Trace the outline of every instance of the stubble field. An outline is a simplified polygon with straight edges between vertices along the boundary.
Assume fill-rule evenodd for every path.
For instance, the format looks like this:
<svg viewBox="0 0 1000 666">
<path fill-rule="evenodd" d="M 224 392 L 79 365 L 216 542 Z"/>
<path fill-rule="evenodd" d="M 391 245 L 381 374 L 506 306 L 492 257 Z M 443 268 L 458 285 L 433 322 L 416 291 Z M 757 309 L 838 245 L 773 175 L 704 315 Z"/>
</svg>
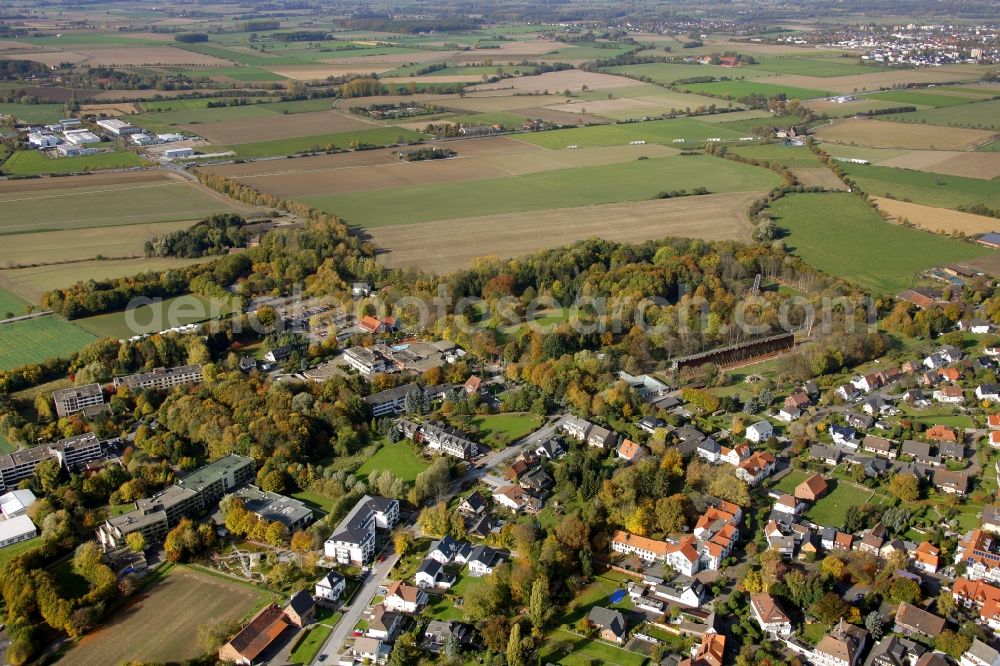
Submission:
<svg viewBox="0 0 1000 666">
<path fill-rule="evenodd" d="M 815 136 L 822 141 L 879 148 L 896 148 L 942 150 L 967 150 L 989 141 L 996 133 L 973 129 L 920 125 L 873 120 L 843 119 L 819 128 L 815 131 Z"/>
<path fill-rule="evenodd" d="M 903 218 L 923 229 L 933 232 L 949 232 L 959 231 L 969 235 L 985 233 L 997 230 L 1000 226 L 1000 220 L 993 218 L 919 204 L 883 198 L 874 198 L 879 208 L 888 213 L 896 222 Z"/>
<path fill-rule="evenodd" d="M 358 117 L 335 111 L 319 111 L 315 112 L 298 113 L 286 119 L 281 119 L 272 115 L 219 122 L 211 124 L 187 124 L 179 127 L 200 136 L 212 143 L 220 145 L 232 145 L 262 141 L 270 141 L 305 136 L 350 132 L 378 127 L 376 123 L 366 121 Z"/>
</svg>

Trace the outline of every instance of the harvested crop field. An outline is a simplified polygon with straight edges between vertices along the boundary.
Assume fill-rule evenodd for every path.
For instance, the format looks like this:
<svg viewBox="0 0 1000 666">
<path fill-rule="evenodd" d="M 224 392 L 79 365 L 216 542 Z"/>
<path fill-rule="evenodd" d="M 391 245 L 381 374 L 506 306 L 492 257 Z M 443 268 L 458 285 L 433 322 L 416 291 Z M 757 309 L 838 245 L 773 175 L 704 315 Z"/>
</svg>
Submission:
<svg viewBox="0 0 1000 666">
<path fill-rule="evenodd" d="M 502 257 L 515 256 L 592 237 L 599 237 L 614 241 L 635 242 L 667 236 L 687 236 L 712 240 L 747 239 L 751 228 L 745 216 L 746 208 L 760 194 L 752 191 L 670 199 L 613 204 L 457 219 L 374 229 L 370 232 L 377 246 L 386 250 L 380 259 L 390 267 L 432 268 L 440 274 L 466 268 L 472 258 L 489 254 Z"/>
<path fill-rule="evenodd" d="M 70 230 L 6 235 L 2 238 L 3 252 L 0 261 L 0 269 L 13 267 L 95 259 L 97 256 L 122 258 L 143 256 L 145 241 L 164 234 L 191 226 L 194 221 L 182 221 Z"/>
<path fill-rule="evenodd" d="M 366 75 L 371 74 L 377 74 L 394 69 L 397 65 L 390 63 L 368 63 L 364 64 L 334 64 L 291 66 L 269 66 L 264 69 L 275 74 L 291 79 L 303 81 L 321 80 L 331 77 L 338 77 L 350 74 Z"/>
<path fill-rule="evenodd" d="M 888 213 L 897 222 L 904 218 L 915 225 L 932 232 L 947 232 L 960 231 L 970 235 L 991 232 L 1000 228 L 1000 221 L 994 218 L 977 215 L 941 208 L 884 198 L 873 198 L 880 209 Z"/>
<path fill-rule="evenodd" d="M 829 169 L 825 167 L 793 168 L 791 170 L 798 180 L 801 185 L 808 186 L 818 186 L 828 190 L 846 190 L 844 183 Z"/>
<path fill-rule="evenodd" d="M 652 95 L 641 97 L 623 97 L 611 99 L 595 100 L 574 99 L 546 106 L 544 108 L 566 112 L 602 116 L 618 120 L 646 116 L 657 116 L 672 110 L 694 109 L 701 106 L 718 105 L 720 100 L 697 95 L 671 92 L 663 95 Z"/>
<path fill-rule="evenodd" d="M 144 172 L 139 174 L 108 174 L 99 180 L 94 176 L 84 176 L 26 181 L 7 181 L 0 186 L 0 201 L 5 213 L 0 224 L 0 234 L 22 233 L 196 219 L 213 213 L 249 210 L 198 184 L 164 172 Z M 137 175 L 156 177 L 133 178 Z"/>
<path fill-rule="evenodd" d="M 989 180 L 1000 177 L 1000 153 L 990 152 L 934 151 L 915 151 L 904 155 L 879 162 L 879 166 L 886 166 Z"/>
<path fill-rule="evenodd" d="M 634 81 L 626 78 L 613 75 L 579 70 L 574 69 L 547 73 L 536 76 L 528 76 L 512 79 L 506 79 L 495 83 L 472 87 L 468 92 L 502 90 L 511 95 L 518 93 L 543 92 L 547 90 L 553 93 L 560 93 L 565 90 L 580 91 L 585 84 L 590 90 L 604 90 L 636 85 Z"/>
<path fill-rule="evenodd" d="M 988 141 L 996 134 L 981 130 L 895 123 L 875 120 L 843 119 L 819 128 L 815 132 L 815 136 L 823 141 L 880 148 L 897 148 L 941 150 L 968 150 Z"/>
<path fill-rule="evenodd" d="M 573 151 L 550 151 L 528 144 L 518 143 L 511 152 L 499 150 L 491 154 L 465 155 L 461 152 L 455 158 L 409 162 L 399 160 L 389 151 L 384 152 L 385 161 L 360 168 L 356 166 L 335 166 L 322 170 L 275 173 L 239 178 L 244 182 L 264 191 L 286 198 L 359 192 L 511 177 L 542 172 L 631 162 L 643 157 L 651 158 L 678 155 L 677 149 L 656 145 L 630 145 L 584 149 Z"/>
<path fill-rule="evenodd" d="M 104 666 L 125 661 L 158 662 L 180 662 L 200 656 L 203 651 L 198 640 L 198 627 L 209 622 L 238 619 L 250 612 L 264 595 L 249 586 L 227 581 L 187 569 L 173 569 L 160 582 L 130 602 L 99 629 L 83 638 L 57 663 L 66 666 Z"/>
<path fill-rule="evenodd" d="M 254 142 L 355 131 L 379 126 L 377 123 L 366 121 L 359 117 L 331 110 L 327 111 L 300 113 L 287 117 L 279 118 L 272 115 L 219 122 L 210 124 L 197 124 L 181 125 L 182 129 L 203 137 L 211 143 L 221 145 L 233 145 Z"/>
<path fill-rule="evenodd" d="M 90 113 L 97 115 L 117 116 L 120 115 L 130 115 L 134 113 L 141 113 L 142 111 L 138 103 L 121 102 L 123 103 L 103 104 L 87 104 L 81 105 L 81 114 Z"/>
<path fill-rule="evenodd" d="M 510 110 L 511 112 L 522 116 L 526 118 L 537 119 L 564 125 L 597 124 L 607 123 L 609 119 L 605 116 L 594 115 L 589 113 L 574 113 L 554 107 L 528 107 Z"/>
<path fill-rule="evenodd" d="M 860 91 L 872 91 L 907 83 L 939 83 L 953 81 L 963 77 L 953 72 L 940 71 L 944 68 L 923 68 L 921 69 L 908 69 L 875 71 L 871 73 L 832 77 L 817 77 L 801 75 L 785 75 L 766 79 L 769 83 L 808 88 L 820 87 L 837 93 L 848 94 Z M 966 78 L 977 78 L 980 76 L 970 70 Z"/>
<path fill-rule="evenodd" d="M 230 62 L 215 57 L 169 46 L 157 47 L 144 46 L 140 48 L 110 48 L 74 49 L 74 52 L 84 56 L 84 63 L 91 66 L 178 66 L 182 65 L 201 66 L 229 66 Z"/>
</svg>

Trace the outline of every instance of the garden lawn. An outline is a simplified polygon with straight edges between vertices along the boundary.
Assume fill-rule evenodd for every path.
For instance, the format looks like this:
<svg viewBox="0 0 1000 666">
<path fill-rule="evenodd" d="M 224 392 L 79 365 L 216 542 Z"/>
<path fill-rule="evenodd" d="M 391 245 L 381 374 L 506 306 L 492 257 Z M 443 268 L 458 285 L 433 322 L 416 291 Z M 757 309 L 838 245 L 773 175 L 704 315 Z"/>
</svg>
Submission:
<svg viewBox="0 0 1000 666">
<path fill-rule="evenodd" d="M 34 150 L 16 151 L 3 165 L 2 172 L 7 175 L 18 176 L 31 176 L 49 174 L 65 174 L 142 166 L 147 165 L 146 161 L 133 152 L 119 151 L 72 157 L 50 158 L 40 151 Z"/>
<path fill-rule="evenodd" d="M 853 506 L 858 506 L 868 503 L 868 498 L 872 495 L 872 491 L 838 479 L 831 479 L 827 482 L 834 487 L 813 505 L 805 514 L 808 519 L 819 525 L 825 526 L 840 527 L 845 523 L 847 510 Z M 871 503 L 880 503 L 882 497 L 876 494 L 872 499 Z"/>
<path fill-rule="evenodd" d="M 588 639 L 573 633 L 561 629 L 553 632 L 540 650 L 539 655 L 540 663 L 553 663 L 568 666 L 590 666 L 594 664 L 614 664 L 618 666 L 642 666 L 648 662 L 646 656 L 601 641 Z"/>
<path fill-rule="evenodd" d="M 769 209 L 776 224 L 785 234 L 782 239 L 790 250 L 818 269 L 832 275 L 856 282 L 863 287 L 884 293 L 896 293 L 910 286 L 915 275 L 931 267 L 970 259 L 988 254 L 990 250 L 972 244 L 885 222 L 859 197 L 846 193 L 803 193 L 788 195 L 774 202 Z"/>
<path fill-rule="evenodd" d="M 790 494 L 794 493 L 796 487 L 812 475 L 812 473 L 804 470 L 793 469 L 778 481 L 773 487 L 777 490 Z"/>
<path fill-rule="evenodd" d="M 314 136 L 301 137 L 242 144 L 232 147 L 239 157 L 248 158 L 288 155 L 314 151 L 319 152 L 334 148 L 345 149 L 364 144 L 383 146 L 420 140 L 422 135 L 410 130 L 394 127 L 387 127 Z"/>
<path fill-rule="evenodd" d="M 321 511 L 328 514 L 332 508 L 334 503 L 333 499 L 314 493 L 306 491 L 301 491 L 296 493 L 292 493 L 291 496 L 309 505 L 312 509 Z"/>
<path fill-rule="evenodd" d="M 888 196 L 895 199 L 944 208 L 955 208 L 980 204 L 995 209 L 1000 208 L 1000 188 L 995 181 L 889 167 L 840 163 L 840 167 L 866 192 L 874 196 Z"/>
<path fill-rule="evenodd" d="M 591 608 L 597 605 L 611 606 L 609 598 L 615 590 L 625 587 L 629 579 L 622 574 L 609 572 L 604 574 L 596 576 L 592 582 L 572 601 L 567 612 L 560 622 L 565 626 L 574 627 L 581 617 L 585 617 L 589 613 Z"/>
<path fill-rule="evenodd" d="M 689 155 L 635 161 L 610 165 L 580 167 L 514 177 L 381 190 L 375 198 L 368 192 L 303 197 L 305 203 L 337 215 L 349 224 L 367 228 L 392 225 L 498 214 L 652 199 L 661 191 L 707 187 L 711 193 L 766 190 L 778 184 L 778 175 L 768 170 L 704 155 Z"/>
<path fill-rule="evenodd" d="M 316 625 L 310 629 L 295 649 L 290 656 L 290 662 L 297 664 L 311 664 L 317 654 L 332 632 L 332 628 L 324 625 Z"/>
<path fill-rule="evenodd" d="M 0 572 L 4 569 L 7 563 L 15 556 L 33 548 L 41 545 L 42 541 L 41 537 L 35 537 L 31 539 L 13 544 L 0 549 Z"/>
<path fill-rule="evenodd" d="M 408 482 L 413 482 L 417 476 L 429 466 L 420 455 L 415 452 L 409 443 L 403 441 L 393 443 L 386 443 L 357 470 L 356 476 L 366 478 L 372 473 L 387 469 L 391 471 L 398 477 Z"/>
<path fill-rule="evenodd" d="M 0 324 L 0 370 L 7 370 L 28 364 L 39 363 L 47 359 L 56 357 L 67 358 L 88 344 L 98 339 L 95 335 L 57 316 L 50 315 L 29 320 Z"/>
<path fill-rule="evenodd" d="M 542 423 L 542 418 L 534 414 L 522 413 L 512 413 L 508 414 L 501 414 L 480 416 L 472 419 L 471 423 L 477 428 L 482 438 L 499 435 L 507 437 L 510 442 L 519 440 L 540 427 Z"/>
</svg>

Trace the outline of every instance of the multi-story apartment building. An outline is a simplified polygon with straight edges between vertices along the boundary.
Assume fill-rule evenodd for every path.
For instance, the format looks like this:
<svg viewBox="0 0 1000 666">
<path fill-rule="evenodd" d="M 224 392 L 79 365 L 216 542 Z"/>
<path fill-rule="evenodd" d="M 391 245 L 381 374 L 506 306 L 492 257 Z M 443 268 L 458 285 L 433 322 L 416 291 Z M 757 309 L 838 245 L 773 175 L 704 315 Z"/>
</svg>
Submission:
<svg viewBox="0 0 1000 666">
<path fill-rule="evenodd" d="M 56 453 L 62 465 L 69 470 L 103 456 L 103 450 L 99 439 L 94 433 L 87 433 L 62 440 L 52 444 L 50 448 Z"/>
<path fill-rule="evenodd" d="M 117 377 L 113 381 L 114 387 L 125 386 L 134 391 L 150 389 L 166 390 L 174 387 L 203 381 L 203 370 L 201 365 L 191 365 L 171 368 L 157 368 L 149 372 Z"/>
<path fill-rule="evenodd" d="M 365 495 L 341 522 L 326 541 L 324 547 L 325 555 L 341 563 L 359 565 L 367 563 L 373 558 L 375 551 L 377 530 L 388 531 L 395 526 L 399 518 L 399 504 L 397 500 Z"/>
<path fill-rule="evenodd" d="M 57 454 L 49 446 L 40 446 L 32 448 L 19 450 L 0 456 L 0 491 L 14 488 L 22 480 L 30 477 L 35 473 L 35 469 L 43 462 L 47 460 L 58 460 Z"/>
<path fill-rule="evenodd" d="M 87 407 L 104 404 L 104 395 L 101 386 L 96 383 L 86 385 L 56 390 L 52 395 L 57 415 L 61 418 L 82 411 Z"/>
</svg>

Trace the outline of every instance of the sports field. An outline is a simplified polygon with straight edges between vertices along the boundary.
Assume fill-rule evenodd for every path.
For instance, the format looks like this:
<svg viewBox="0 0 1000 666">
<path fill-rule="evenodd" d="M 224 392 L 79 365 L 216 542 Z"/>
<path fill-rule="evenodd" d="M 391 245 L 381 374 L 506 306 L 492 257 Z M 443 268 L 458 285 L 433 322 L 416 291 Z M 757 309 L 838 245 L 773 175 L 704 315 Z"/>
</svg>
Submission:
<svg viewBox="0 0 1000 666">
<path fill-rule="evenodd" d="M 805 193 L 787 195 L 773 203 L 770 209 L 776 224 L 785 234 L 782 239 L 790 250 L 820 270 L 881 293 L 895 293 L 910 286 L 917 273 L 932 267 L 988 255 L 993 251 L 974 244 L 942 237 L 885 222 L 856 195 L 844 193 Z"/>
<path fill-rule="evenodd" d="M 142 166 L 148 163 L 135 153 L 124 151 L 107 152 L 84 156 L 51 158 L 41 151 L 33 150 L 22 150 L 14 153 L 2 165 L 2 174 L 14 176 L 29 176 L 49 174 L 67 174 Z"/>
<path fill-rule="evenodd" d="M 129 661 L 154 662 L 180 662 L 201 656 L 202 651 L 198 639 L 198 627 L 203 624 L 241 618 L 249 613 L 262 601 L 264 594 L 251 586 L 229 581 L 187 568 L 175 568 L 154 586 L 131 601 L 99 629 L 83 638 L 56 663 L 65 666 L 101 666 Z"/>
<path fill-rule="evenodd" d="M 246 210 L 241 206 L 194 183 L 163 172 L 138 172 L 51 179 L 0 182 L 0 203 L 5 211 L 0 221 L 0 234 L 29 233 L 54 230 L 79 229 L 182 220 L 193 220 L 215 213 Z"/>
<path fill-rule="evenodd" d="M 844 171 L 865 191 L 874 196 L 884 196 L 944 208 L 956 208 L 960 206 L 973 206 L 979 204 L 992 208 L 1000 208 L 1000 190 L 994 181 L 880 166 L 848 164 L 841 164 Z"/>
<path fill-rule="evenodd" d="M 96 336 L 55 315 L 21 321 L 0 324 L 0 371 L 28 364 L 40 362 L 53 357 L 68 357 L 84 346 L 95 340 Z"/>
<path fill-rule="evenodd" d="M 712 192 L 738 192 L 767 189 L 778 184 L 778 176 L 767 170 L 703 155 L 693 155 L 640 160 L 618 164 L 574 168 L 500 179 L 479 180 L 471 183 L 445 184 L 382 191 L 377 199 L 363 192 L 328 196 L 302 197 L 306 203 L 338 215 L 348 223 L 366 228 L 496 214 L 647 200 L 664 191 L 706 187 Z"/>
<path fill-rule="evenodd" d="M 230 304 L 213 301 L 195 293 L 171 298 L 160 300 L 122 312 L 113 312 L 75 320 L 76 325 L 100 337 L 109 337 L 124 339 L 140 334 L 153 333 L 191 323 L 197 323 L 231 314 L 235 310 Z"/>
</svg>

